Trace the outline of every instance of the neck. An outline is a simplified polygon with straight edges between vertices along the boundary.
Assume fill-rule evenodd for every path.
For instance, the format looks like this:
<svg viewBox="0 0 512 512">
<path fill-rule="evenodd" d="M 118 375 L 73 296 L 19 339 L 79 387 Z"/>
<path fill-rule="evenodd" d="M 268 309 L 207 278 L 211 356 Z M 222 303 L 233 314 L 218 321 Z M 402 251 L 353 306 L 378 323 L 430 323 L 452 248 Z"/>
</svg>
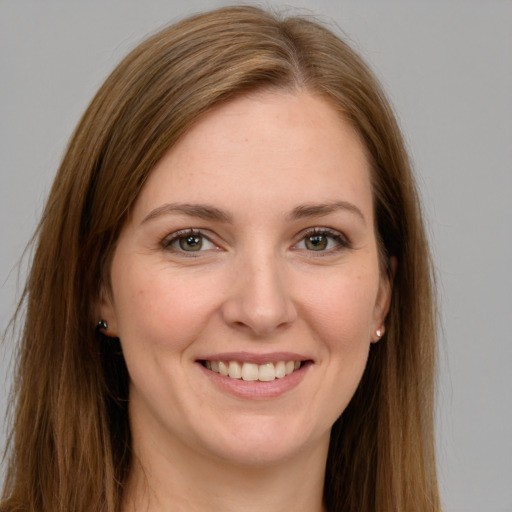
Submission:
<svg viewBox="0 0 512 512">
<path fill-rule="evenodd" d="M 160 448 L 149 453 L 134 446 L 136 455 L 127 484 L 123 502 L 123 512 L 141 511 L 154 512 L 166 511 L 181 512 L 192 512 L 208 510 L 212 512 L 259 512 L 263 510 L 270 512 L 287 512 L 291 510 L 298 512 L 323 512 L 323 486 L 328 443 L 323 442 L 317 447 L 275 464 L 246 466 L 219 459 L 213 459 L 192 453 L 183 447 L 173 450 L 169 457 Z"/>
</svg>

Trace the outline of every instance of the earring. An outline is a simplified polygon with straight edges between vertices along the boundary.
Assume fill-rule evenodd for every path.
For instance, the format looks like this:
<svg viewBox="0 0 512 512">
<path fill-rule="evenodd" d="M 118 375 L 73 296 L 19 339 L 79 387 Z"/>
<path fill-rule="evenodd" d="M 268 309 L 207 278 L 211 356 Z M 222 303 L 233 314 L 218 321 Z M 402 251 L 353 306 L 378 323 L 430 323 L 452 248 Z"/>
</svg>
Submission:
<svg viewBox="0 0 512 512">
<path fill-rule="evenodd" d="M 382 326 L 376 330 L 376 335 L 379 340 L 383 335 L 385 331 L 384 326 Z"/>
<path fill-rule="evenodd" d="M 99 320 L 99 321 L 96 327 L 97 330 L 108 331 L 108 324 L 106 320 Z"/>
<path fill-rule="evenodd" d="M 114 334 L 109 332 L 108 329 L 108 324 L 106 320 L 100 319 L 96 326 L 96 332 L 99 333 L 103 334 L 105 336 L 112 338 L 118 337 Z"/>
</svg>

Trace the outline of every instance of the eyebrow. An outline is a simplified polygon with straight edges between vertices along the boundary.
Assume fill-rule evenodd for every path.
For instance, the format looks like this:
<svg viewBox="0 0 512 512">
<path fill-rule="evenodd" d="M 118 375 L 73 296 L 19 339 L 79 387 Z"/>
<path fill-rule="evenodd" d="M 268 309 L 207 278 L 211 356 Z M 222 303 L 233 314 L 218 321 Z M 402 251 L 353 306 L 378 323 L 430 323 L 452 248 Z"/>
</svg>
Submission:
<svg viewBox="0 0 512 512">
<path fill-rule="evenodd" d="M 349 202 L 343 201 L 336 201 L 336 202 L 320 204 L 310 204 L 300 205 L 293 209 L 289 216 L 289 220 L 296 220 L 311 217 L 320 217 L 339 211 L 346 211 L 359 217 L 366 226 L 366 220 L 362 211 L 355 205 Z"/>
<path fill-rule="evenodd" d="M 233 218 L 231 214 L 214 206 L 203 204 L 177 203 L 167 203 L 151 211 L 143 220 L 140 224 L 143 224 L 161 216 L 172 214 L 182 214 L 207 220 L 211 220 L 226 223 L 233 223 Z M 305 204 L 295 207 L 288 216 L 288 220 L 297 220 L 312 217 L 321 217 L 339 211 L 347 211 L 359 217 L 366 226 L 366 220 L 361 210 L 352 203 L 344 201 L 335 201 L 337 202 L 318 204 Z"/>
<path fill-rule="evenodd" d="M 145 217 L 141 223 L 142 224 L 164 215 L 173 214 L 182 214 L 207 220 L 219 221 L 225 223 L 232 223 L 232 216 L 227 212 L 213 206 L 202 204 L 176 203 L 167 203 L 153 210 Z"/>
</svg>

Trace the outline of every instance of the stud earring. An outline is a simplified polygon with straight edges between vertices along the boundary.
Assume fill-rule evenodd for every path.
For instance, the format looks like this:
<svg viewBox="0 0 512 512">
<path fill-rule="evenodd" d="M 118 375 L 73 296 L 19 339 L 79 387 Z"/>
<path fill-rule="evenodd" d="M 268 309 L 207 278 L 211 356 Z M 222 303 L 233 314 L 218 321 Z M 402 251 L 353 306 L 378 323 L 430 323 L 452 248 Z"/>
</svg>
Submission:
<svg viewBox="0 0 512 512">
<path fill-rule="evenodd" d="M 376 330 L 376 335 L 377 339 L 380 339 L 383 335 L 385 331 L 384 325 Z"/>
<path fill-rule="evenodd" d="M 108 324 L 106 320 L 100 319 L 96 326 L 96 331 L 108 337 L 114 338 L 118 337 L 114 334 L 109 332 L 108 329 Z"/>
<path fill-rule="evenodd" d="M 106 320 L 99 320 L 99 321 L 96 327 L 99 330 L 107 331 L 108 329 L 108 324 Z"/>
</svg>

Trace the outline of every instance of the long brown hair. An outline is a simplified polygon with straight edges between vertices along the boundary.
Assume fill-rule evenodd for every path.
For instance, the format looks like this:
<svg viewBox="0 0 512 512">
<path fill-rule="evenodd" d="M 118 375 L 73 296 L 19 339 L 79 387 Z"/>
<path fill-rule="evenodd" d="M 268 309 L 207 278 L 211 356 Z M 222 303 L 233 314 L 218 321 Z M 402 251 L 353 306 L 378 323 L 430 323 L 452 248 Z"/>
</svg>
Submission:
<svg viewBox="0 0 512 512">
<path fill-rule="evenodd" d="M 23 299 L 26 309 L 15 387 L 14 417 L 2 507 L 5 511 L 117 511 L 131 461 L 128 415 L 128 377 L 119 344 L 105 341 L 94 327 L 98 320 L 96 307 L 101 287 L 109 284 L 109 265 L 119 232 L 154 165 L 202 113 L 216 104 L 258 88 L 305 90 L 326 98 L 359 133 L 371 161 L 374 204 L 383 273 L 388 271 L 391 256 L 398 262 L 384 339 L 372 347 L 367 368 L 356 394 L 332 430 L 326 473 L 324 498 L 328 511 L 393 512 L 439 512 L 433 437 L 433 386 L 435 355 L 435 332 L 431 267 L 417 193 L 400 131 L 376 79 L 352 49 L 327 29 L 309 19 L 295 17 L 283 19 L 254 7 L 231 7 L 189 18 L 156 34 L 132 51 L 117 67 L 98 92 L 75 131 L 57 175 L 37 232 L 37 245 Z"/>
</svg>

